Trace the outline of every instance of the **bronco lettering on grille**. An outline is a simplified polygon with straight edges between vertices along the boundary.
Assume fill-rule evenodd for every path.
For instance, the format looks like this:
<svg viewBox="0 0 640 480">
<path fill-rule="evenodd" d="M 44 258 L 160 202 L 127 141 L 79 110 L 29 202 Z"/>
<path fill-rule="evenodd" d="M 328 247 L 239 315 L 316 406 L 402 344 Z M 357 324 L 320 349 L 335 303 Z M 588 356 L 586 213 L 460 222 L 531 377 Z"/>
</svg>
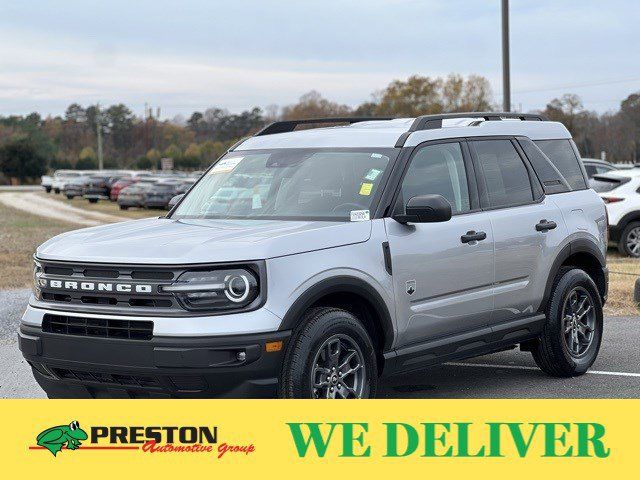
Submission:
<svg viewBox="0 0 640 480">
<path fill-rule="evenodd" d="M 72 290 L 108 292 L 131 293 L 131 292 L 147 294 L 152 293 L 152 286 L 147 284 L 136 284 L 114 283 L 92 282 L 62 281 L 64 280 L 48 280 L 48 286 L 53 289 Z"/>
</svg>

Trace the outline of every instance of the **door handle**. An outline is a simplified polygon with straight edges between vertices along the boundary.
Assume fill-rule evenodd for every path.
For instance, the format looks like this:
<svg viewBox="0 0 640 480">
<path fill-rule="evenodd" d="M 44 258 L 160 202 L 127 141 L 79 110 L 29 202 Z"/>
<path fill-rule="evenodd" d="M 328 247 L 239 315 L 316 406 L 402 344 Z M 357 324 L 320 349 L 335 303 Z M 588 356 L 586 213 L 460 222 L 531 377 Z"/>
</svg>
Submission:
<svg viewBox="0 0 640 480">
<path fill-rule="evenodd" d="M 481 241 L 485 239 L 486 239 L 486 233 L 481 231 L 477 232 L 472 230 L 473 231 L 468 231 L 466 234 L 461 236 L 461 242 L 464 243 L 468 243 L 476 241 Z"/>
<path fill-rule="evenodd" d="M 555 229 L 557 226 L 556 222 L 552 221 L 549 221 L 545 219 L 541 219 L 539 223 L 535 225 L 536 230 L 540 232 L 543 232 L 549 230 Z"/>
</svg>

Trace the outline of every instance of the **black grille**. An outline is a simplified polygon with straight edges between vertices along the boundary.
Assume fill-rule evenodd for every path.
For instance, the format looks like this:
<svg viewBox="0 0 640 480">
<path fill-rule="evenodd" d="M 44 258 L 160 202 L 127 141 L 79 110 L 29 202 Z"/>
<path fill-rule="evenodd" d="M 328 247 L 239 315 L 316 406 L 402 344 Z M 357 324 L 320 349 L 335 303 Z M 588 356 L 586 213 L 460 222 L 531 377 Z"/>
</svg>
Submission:
<svg viewBox="0 0 640 480">
<path fill-rule="evenodd" d="M 159 382 L 153 377 L 136 375 L 96 372 L 72 370 L 54 367 L 49 369 L 59 378 L 62 379 L 83 381 L 84 382 L 93 382 L 125 386 L 152 387 L 160 387 Z"/>
<path fill-rule="evenodd" d="M 151 340 L 153 333 L 153 322 L 149 321 L 136 321 L 69 316 L 45 314 L 43 321 L 42 328 L 44 332 L 72 335 L 123 339 L 138 340 Z"/>
<path fill-rule="evenodd" d="M 132 265 L 84 264 L 65 263 L 45 260 L 38 260 L 42 264 L 44 275 L 40 278 L 45 282 L 40 288 L 42 301 L 54 305 L 65 304 L 65 310 L 86 313 L 93 312 L 98 313 L 132 315 L 162 314 L 167 315 L 182 315 L 186 312 L 172 293 L 162 291 L 161 286 L 171 284 L 186 268 Z M 51 287 L 50 282 L 56 280 L 62 283 L 62 287 Z M 128 285 L 128 290 L 116 290 L 118 284 Z M 146 289 L 139 291 L 135 290 L 138 285 L 144 285 Z M 65 287 L 68 282 L 70 287 Z"/>
</svg>

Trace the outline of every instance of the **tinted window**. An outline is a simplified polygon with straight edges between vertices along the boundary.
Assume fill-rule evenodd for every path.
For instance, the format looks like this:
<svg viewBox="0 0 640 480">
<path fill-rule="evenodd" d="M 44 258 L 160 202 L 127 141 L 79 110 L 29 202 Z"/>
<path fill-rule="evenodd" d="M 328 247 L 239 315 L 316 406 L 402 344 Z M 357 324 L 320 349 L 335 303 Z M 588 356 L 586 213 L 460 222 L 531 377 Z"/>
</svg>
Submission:
<svg viewBox="0 0 640 480">
<path fill-rule="evenodd" d="M 527 169 L 511 142 L 507 140 L 489 140 L 473 142 L 486 182 L 490 207 L 501 207 L 529 203 L 533 201 L 533 194 Z"/>
<path fill-rule="evenodd" d="M 613 178 L 601 176 L 597 176 L 589 180 L 590 187 L 597 192 L 609 192 L 630 181 L 630 178 L 625 177 L 623 178 Z"/>
<path fill-rule="evenodd" d="M 590 179 L 594 175 L 598 173 L 602 173 L 603 172 L 599 172 L 596 166 L 592 164 L 584 164 L 585 170 L 587 174 L 587 175 Z"/>
<path fill-rule="evenodd" d="M 549 194 L 566 192 L 572 190 L 564 177 L 548 158 L 530 139 L 523 138 L 517 140 L 534 169 L 536 175 L 544 187 L 544 192 Z M 534 181 L 534 187 L 538 183 Z"/>
<path fill-rule="evenodd" d="M 404 206 L 409 199 L 415 196 L 431 194 L 439 194 L 446 198 L 452 206 L 452 213 L 458 213 L 465 212 L 470 210 L 469 192 L 465 167 L 460 145 L 456 143 L 437 144 L 424 147 L 418 151 L 412 160 L 403 182 L 400 195 L 398 209 L 404 212 Z"/>
<path fill-rule="evenodd" d="M 580 166 L 579 160 L 572 147 L 570 140 L 540 140 L 535 142 L 548 158 L 552 161 L 568 182 L 572 189 L 582 189 L 586 188 L 586 184 Z"/>
</svg>

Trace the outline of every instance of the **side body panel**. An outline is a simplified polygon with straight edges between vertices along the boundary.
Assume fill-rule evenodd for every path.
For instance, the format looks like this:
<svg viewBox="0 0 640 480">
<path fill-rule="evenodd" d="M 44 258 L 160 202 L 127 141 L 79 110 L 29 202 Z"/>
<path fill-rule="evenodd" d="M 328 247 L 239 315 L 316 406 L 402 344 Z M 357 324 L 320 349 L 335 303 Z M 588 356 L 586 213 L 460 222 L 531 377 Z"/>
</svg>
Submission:
<svg viewBox="0 0 640 480">
<path fill-rule="evenodd" d="M 498 324 L 532 315 L 536 312 L 542 298 L 550 269 L 567 236 L 566 226 L 558 206 L 547 197 L 542 202 L 534 204 L 491 211 L 491 219 L 495 240 L 495 308 L 491 323 Z M 536 226 L 542 220 L 554 221 L 558 227 L 545 231 L 537 231 Z"/>
<path fill-rule="evenodd" d="M 448 222 L 404 225 L 389 218 L 385 219 L 393 264 L 393 275 L 398 333 L 397 346 L 408 345 L 429 339 L 460 332 L 473 330 L 488 325 L 493 307 L 494 258 L 493 245 L 493 236 L 489 214 L 484 212 L 453 216 Z M 479 242 L 461 243 L 461 236 L 472 230 L 486 232 L 487 238 Z"/>
</svg>

